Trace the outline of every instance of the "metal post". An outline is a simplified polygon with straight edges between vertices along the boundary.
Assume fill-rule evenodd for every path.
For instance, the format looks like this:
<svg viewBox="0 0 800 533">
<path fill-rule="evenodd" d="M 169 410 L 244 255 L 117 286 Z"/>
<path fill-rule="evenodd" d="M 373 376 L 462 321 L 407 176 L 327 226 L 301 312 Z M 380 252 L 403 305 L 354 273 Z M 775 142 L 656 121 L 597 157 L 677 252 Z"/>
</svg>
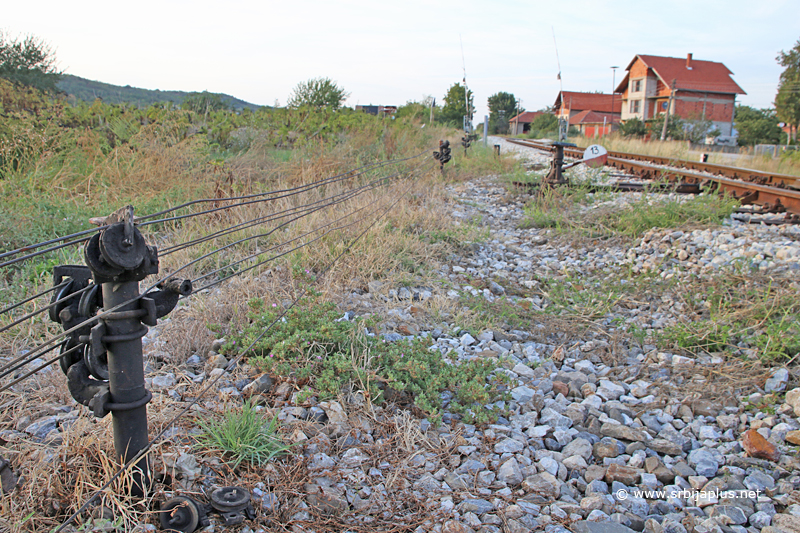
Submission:
<svg viewBox="0 0 800 533">
<path fill-rule="evenodd" d="M 489 117 L 485 115 L 484 120 L 483 129 L 484 147 L 488 147 L 488 121 Z"/>
<path fill-rule="evenodd" d="M 140 299 L 139 281 L 158 269 L 157 253 L 154 247 L 147 246 L 143 237 L 133 223 L 133 207 L 128 207 L 108 217 L 112 223 L 87 243 L 85 257 L 96 283 L 101 284 L 103 308 L 110 311 L 92 331 L 90 348 L 105 350 L 107 361 L 108 392 L 95 400 L 93 405 L 96 411 L 111 412 L 115 451 L 120 461 L 127 462 L 148 445 L 147 409 L 146 405 L 153 396 L 145 387 L 141 338 L 149 331 L 142 321 L 155 325 L 156 318 L 155 301 L 149 298 Z M 132 473 L 134 495 L 144 494 L 149 486 L 150 476 L 148 461 L 146 455 L 137 462 Z"/>
<path fill-rule="evenodd" d="M 108 356 L 109 382 L 109 389 L 112 401 L 117 404 L 142 405 L 128 410 L 112 410 L 112 422 L 115 449 L 119 458 L 125 463 L 148 444 L 148 434 L 146 401 L 151 397 L 145 389 L 141 335 L 147 331 L 138 318 L 123 318 L 136 313 L 125 313 L 139 310 L 139 281 L 128 282 L 113 282 L 103 283 L 102 288 L 104 309 L 111 309 L 126 301 L 133 301 L 105 319 L 107 333 L 105 344 Z M 149 486 L 149 465 L 146 457 L 142 457 L 137 463 L 134 473 L 134 487 L 138 490 Z"/>
<path fill-rule="evenodd" d="M 155 326 L 158 318 L 166 315 L 174 308 L 181 296 L 188 296 L 192 291 L 191 280 L 168 279 L 142 297 L 139 292 L 139 282 L 149 275 L 158 273 L 158 257 L 156 248 L 147 245 L 143 236 L 134 224 L 133 207 L 128 206 L 110 215 L 90 220 L 101 226 L 101 230 L 90 238 L 83 251 L 87 266 L 64 265 L 54 268 L 54 285 L 63 288 L 53 296 L 59 303 L 50 309 L 50 318 L 72 332 L 61 348 L 60 367 L 67 376 L 68 389 L 76 401 L 90 408 L 99 419 L 111 413 L 115 448 L 118 458 L 127 463 L 148 446 L 147 410 L 146 405 L 153 396 L 145 387 L 142 344 L 141 339 L 149 330 L 145 325 Z M 151 481 L 147 456 L 138 459 L 132 472 L 132 494 L 141 496 L 146 492 Z M 89 320 L 99 312 L 101 307 L 105 310 L 99 320 Z"/>
</svg>

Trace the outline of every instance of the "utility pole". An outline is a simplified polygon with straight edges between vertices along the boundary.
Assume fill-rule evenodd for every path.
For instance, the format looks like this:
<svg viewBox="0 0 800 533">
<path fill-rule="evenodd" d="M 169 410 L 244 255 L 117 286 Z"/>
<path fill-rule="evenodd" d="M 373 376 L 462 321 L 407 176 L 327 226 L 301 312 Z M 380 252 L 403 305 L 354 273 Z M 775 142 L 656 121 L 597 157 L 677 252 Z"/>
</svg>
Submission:
<svg viewBox="0 0 800 533">
<path fill-rule="evenodd" d="M 663 127 L 662 129 L 661 140 L 662 141 L 666 140 L 666 136 L 667 132 L 669 117 L 671 107 L 675 92 L 676 85 L 676 81 L 677 80 L 673 79 L 672 86 L 665 115 Z"/>
<path fill-rule="evenodd" d="M 614 98 L 616 86 L 615 85 L 615 76 L 616 70 L 620 66 L 611 66 L 612 72 L 612 82 L 611 105 L 611 123 L 610 132 L 613 133 L 614 115 L 615 108 L 614 105 Z"/>
</svg>

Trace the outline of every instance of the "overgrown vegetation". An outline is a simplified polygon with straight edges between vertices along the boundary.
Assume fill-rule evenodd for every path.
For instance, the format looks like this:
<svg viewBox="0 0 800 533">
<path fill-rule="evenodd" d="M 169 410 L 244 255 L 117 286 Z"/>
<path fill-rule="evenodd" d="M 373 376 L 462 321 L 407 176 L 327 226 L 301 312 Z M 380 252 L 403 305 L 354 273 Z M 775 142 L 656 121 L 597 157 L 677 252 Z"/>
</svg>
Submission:
<svg viewBox="0 0 800 533">
<path fill-rule="evenodd" d="M 496 361 L 480 359 L 454 364 L 437 351 L 431 350 L 426 340 L 388 342 L 364 331 L 371 325 L 362 321 L 351 322 L 345 319 L 334 304 L 314 295 L 304 298 L 285 313 L 277 304 L 255 299 L 250 301 L 252 323 L 239 334 L 231 336 L 225 348 L 230 354 L 252 346 L 246 353 L 249 362 L 264 371 L 295 383 L 302 388 L 301 398 L 306 401 L 335 398 L 346 391 L 360 390 L 370 402 L 381 404 L 387 401 L 416 409 L 424 416 L 439 421 L 443 407 L 441 393 L 449 390 L 454 396 L 447 409 L 463 416 L 466 422 L 485 423 L 495 420 L 498 412 L 486 405 L 504 397 L 502 393 L 507 380 L 505 374 L 496 372 Z"/>
<path fill-rule="evenodd" d="M 644 192 L 624 208 L 602 206 L 606 194 L 593 192 L 587 184 L 572 187 L 542 189 L 526 208 L 527 219 L 524 224 L 529 227 L 554 228 L 562 232 L 569 232 L 595 237 L 604 237 L 618 236 L 634 238 L 653 228 L 676 228 L 717 224 L 730 215 L 738 205 L 737 201 L 724 195 L 706 194 L 688 197 Z"/>
</svg>

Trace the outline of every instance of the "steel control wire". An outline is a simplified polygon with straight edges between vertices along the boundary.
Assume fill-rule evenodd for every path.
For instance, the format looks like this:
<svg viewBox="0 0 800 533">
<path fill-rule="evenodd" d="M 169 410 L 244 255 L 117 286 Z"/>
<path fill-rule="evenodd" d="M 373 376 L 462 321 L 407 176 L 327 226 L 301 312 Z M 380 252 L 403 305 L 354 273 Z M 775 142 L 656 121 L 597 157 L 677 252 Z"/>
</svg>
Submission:
<svg viewBox="0 0 800 533">
<path fill-rule="evenodd" d="M 80 514 L 86 510 L 90 504 L 127 470 L 146 454 L 155 442 L 162 438 L 171 427 L 205 396 L 205 394 L 217 383 L 224 373 L 220 373 L 209 382 L 192 401 L 170 420 L 154 438 L 132 458 L 128 461 L 76 511 L 63 523 L 56 529 L 54 533 L 60 532 Z M 240 354 L 230 361 L 226 368 L 226 372 L 235 367 L 249 350 L 308 293 L 309 289 L 305 287 L 298 297 L 270 324 L 252 341 L 248 347 L 243 349 Z M 319 277 L 323 277 L 352 247 L 364 235 L 396 205 L 406 195 L 413 185 L 412 182 L 397 199 L 366 228 L 339 254 L 331 261 L 321 273 Z"/>
</svg>

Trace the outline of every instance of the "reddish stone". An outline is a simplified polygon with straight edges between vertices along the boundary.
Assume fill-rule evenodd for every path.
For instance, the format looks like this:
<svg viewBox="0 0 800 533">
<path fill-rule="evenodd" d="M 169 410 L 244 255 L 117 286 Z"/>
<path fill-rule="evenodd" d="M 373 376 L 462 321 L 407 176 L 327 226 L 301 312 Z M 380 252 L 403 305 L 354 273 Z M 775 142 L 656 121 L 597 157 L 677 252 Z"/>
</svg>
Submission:
<svg viewBox="0 0 800 533">
<path fill-rule="evenodd" d="M 559 381 L 553 381 L 552 384 L 553 391 L 557 394 L 561 394 L 565 397 L 567 397 L 569 392 L 569 387 L 566 383 Z"/>
<path fill-rule="evenodd" d="M 420 331 L 419 327 L 414 324 L 402 324 L 396 329 L 401 335 L 410 336 L 419 335 Z"/>
<path fill-rule="evenodd" d="M 742 446 L 748 455 L 755 458 L 766 459 L 775 462 L 779 461 L 781 454 L 777 447 L 768 441 L 754 429 L 750 429 L 744 433 L 742 440 Z"/>
<path fill-rule="evenodd" d="M 632 467 L 614 464 L 611 464 L 606 471 L 605 478 L 606 482 L 613 483 L 613 481 L 617 481 L 629 486 L 635 485 L 639 480 L 642 470 Z"/>
</svg>

